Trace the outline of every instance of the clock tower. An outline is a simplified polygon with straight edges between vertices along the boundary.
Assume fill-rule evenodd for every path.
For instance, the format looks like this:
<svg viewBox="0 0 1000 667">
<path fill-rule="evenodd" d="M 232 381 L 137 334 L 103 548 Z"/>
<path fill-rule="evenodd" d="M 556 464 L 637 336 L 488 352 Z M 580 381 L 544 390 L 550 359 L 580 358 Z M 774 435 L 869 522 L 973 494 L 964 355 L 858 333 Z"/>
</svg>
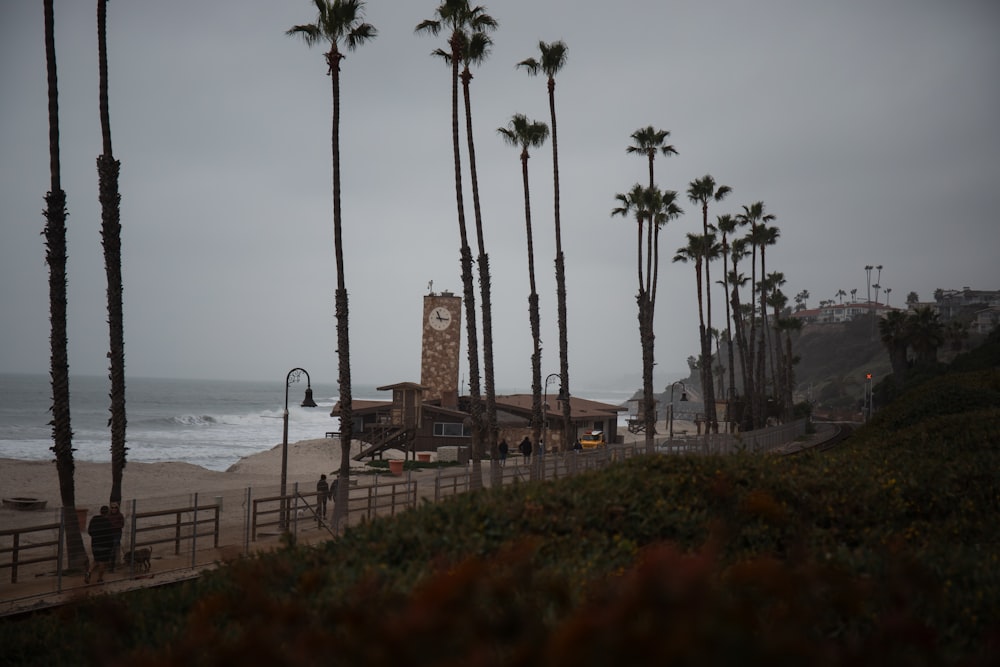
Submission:
<svg viewBox="0 0 1000 667">
<path fill-rule="evenodd" d="M 423 313 L 421 373 L 420 384 L 425 387 L 424 400 L 440 400 L 442 405 L 448 407 L 456 407 L 459 387 L 459 365 L 461 334 L 461 298 L 447 291 L 436 294 L 432 292 L 424 296 Z"/>
</svg>

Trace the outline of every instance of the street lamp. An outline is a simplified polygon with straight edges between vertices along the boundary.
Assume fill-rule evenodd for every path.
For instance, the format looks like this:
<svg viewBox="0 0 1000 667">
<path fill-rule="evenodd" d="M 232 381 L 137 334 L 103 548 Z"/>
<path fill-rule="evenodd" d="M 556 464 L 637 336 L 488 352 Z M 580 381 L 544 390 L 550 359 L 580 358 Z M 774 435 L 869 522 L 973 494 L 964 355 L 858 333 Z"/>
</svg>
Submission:
<svg viewBox="0 0 1000 667">
<path fill-rule="evenodd" d="M 298 382 L 302 374 L 306 375 L 307 383 L 304 399 L 300 406 L 312 408 L 318 406 L 313 398 L 310 376 L 307 371 L 301 368 L 294 368 L 286 375 L 285 396 L 285 401 L 283 415 L 283 433 L 280 480 L 281 510 L 281 524 L 282 530 L 286 530 L 288 524 L 286 490 L 287 468 L 288 430 L 289 423 L 288 396 L 290 384 Z"/>
<path fill-rule="evenodd" d="M 551 373 L 546 377 L 544 382 L 543 403 L 543 431 L 542 444 L 540 449 L 544 452 L 544 445 L 547 439 L 548 421 L 547 389 L 552 379 L 561 377 L 559 373 Z M 557 402 L 566 401 L 570 398 L 561 384 L 557 398 Z"/>
<path fill-rule="evenodd" d="M 675 381 L 670 386 L 670 398 L 669 421 L 669 439 L 671 443 L 674 438 L 673 428 L 674 414 L 674 387 L 679 384 L 682 386 L 682 393 L 679 400 L 683 402 L 688 401 L 686 390 L 686 386 L 683 381 Z"/>
</svg>

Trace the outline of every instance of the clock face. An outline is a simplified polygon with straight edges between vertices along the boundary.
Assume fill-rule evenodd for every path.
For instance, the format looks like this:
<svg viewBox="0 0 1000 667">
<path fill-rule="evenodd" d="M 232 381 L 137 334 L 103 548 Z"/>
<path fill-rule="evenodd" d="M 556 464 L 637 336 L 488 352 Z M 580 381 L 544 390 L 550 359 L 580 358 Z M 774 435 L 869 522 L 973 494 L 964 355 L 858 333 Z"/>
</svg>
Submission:
<svg viewBox="0 0 1000 667">
<path fill-rule="evenodd" d="M 428 318 L 428 322 L 431 327 L 436 330 L 442 331 L 448 328 L 452 321 L 452 317 L 450 311 L 442 305 L 431 310 Z"/>
</svg>

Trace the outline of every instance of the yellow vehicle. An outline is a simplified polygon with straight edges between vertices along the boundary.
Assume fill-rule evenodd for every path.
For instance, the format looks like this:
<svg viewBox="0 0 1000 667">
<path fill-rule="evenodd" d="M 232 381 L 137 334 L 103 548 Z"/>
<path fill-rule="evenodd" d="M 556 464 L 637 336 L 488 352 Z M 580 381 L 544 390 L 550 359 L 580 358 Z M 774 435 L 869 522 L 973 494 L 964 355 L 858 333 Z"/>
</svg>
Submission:
<svg viewBox="0 0 1000 667">
<path fill-rule="evenodd" d="M 603 431 L 597 430 L 586 431 L 580 438 L 580 441 L 582 448 L 587 449 L 602 447 L 606 446 L 605 436 Z"/>
</svg>

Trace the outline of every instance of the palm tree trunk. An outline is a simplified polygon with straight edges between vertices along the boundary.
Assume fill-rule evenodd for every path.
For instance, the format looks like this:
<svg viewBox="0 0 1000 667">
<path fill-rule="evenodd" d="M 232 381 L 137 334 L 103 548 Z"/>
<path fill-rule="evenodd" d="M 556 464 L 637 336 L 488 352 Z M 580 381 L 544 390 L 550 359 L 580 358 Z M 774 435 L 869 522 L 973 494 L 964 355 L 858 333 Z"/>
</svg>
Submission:
<svg viewBox="0 0 1000 667">
<path fill-rule="evenodd" d="M 528 173 L 528 153 L 525 148 L 521 155 L 525 208 L 525 219 L 527 243 L 529 283 L 530 287 L 528 302 L 529 308 L 529 320 L 533 346 L 531 359 L 532 375 L 532 414 L 531 418 L 532 440 L 536 449 L 541 436 L 544 418 L 542 408 L 541 348 L 539 298 L 537 293 L 534 263 L 533 234 L 531 220 L 530 191 Z"/>
<path fill-rule="evenodd" d="M 644 427 L 645 449 L 646 453 L 651 454 L 655 452 L 655 443 L 656 401 L 654 395 L 653 380 L 655 335 L 653 325 L 652 308 L 649 295 L 645 290 L 641 290 L 637 298 L 638 302 L 639 319 L 642 353 Z"/>
<path fill-rule="evenodd" d="M 468 359 L 469 366 L 470 414 L 472 425 L 472 479 L 469 487 L 475 490 L 482 488 L 482 472 L 481 461 L 483 448 L 482 435 L 482 403 L 481 399 L 474 285 L 472 271 L 472 254 L 469 246 L 465 219 L 460 156 L 460 131 L 458 109 L 458 97 L 459 65 L 461 50 L 460 35 L 454 32 L 450 39 L 452 72 L 452 132 L 457 211 L 460 236 L 460 260 L 464 302 L 466 313 Z"/>
<path fill-rule="evenodd" d="M 498 459 L 497 441 L 498 427 L 496 403 L 492 327 L 491 284 L 488 255 L 485 248 L 484 234 L 480 202 L 472 122 L 470 92 L 471 73 L 466 65 L 462 76 L 470 173 L 479 254 L 478 260 L 483 332 L 483 355 L 485 394 L 485 422 L 473 426 L 481 430 L 480 440 L 488 449 L 490 459 L 493 463 L 490 469 L 492 483 L 499 483 L 501 471 L 495 463 Z"/>
<path fill-rule="evenodd" d="M 554 93 L 555 89 L 555 80 L 551 76 L 548 81 L 548 91 L 551 121 L 551 132 L 553 152 L 554 207 L 554 221 L 556 244 L 555 266 L 557 289 L 557 311 L 559 335 L 561 392 L 568 399 L 562 402 L 563 430 L 563 448 L 567 449 L 570 442 L 576 438 L 572 420 L 572 415 L 568 360 L 568 348 L 565 264 L 561 241 L 560 200 L 557 128 Z"/>
<path fill-rule="evenodd" d="M 112 482 L 109 501 L 120 502 L 123 472 L 126 465 L 126 408 L 123 311 L 123 283 L 121 267 L 121 235 L 119 182 L 120 162 L 114 159 L 111 138 L 108 90 L 108 71 L 106 30 L 107 0 L 98 0 L 99 92 L 99 103 L 102 135 L 103 153 L 97 160 L 102 221 L 102 241 L 105 263 L 109 333 L 109 351 L 111 392 L 110 419 Z"/>
<path fill-rule="evenodd" d="M 725 388 L 726 408 L 726 432 L 732 432 L 733 388 L 735 387 L 734 348 L 731 307 L 729 295 L 730 293 L 727 266 L 728 262 L 726 241 L 724 237 L 723 242 L 723 282 L 726 312 L 727 343 L 729 386 Z"/>
<path fill-rule="evenodd" d="M 53 451 L 55 455 L 66 540 L 68 565 L 70 569 L 86 569 L 88 561 L 81 534 L 84 527 L 79 524 L 75 506 L 74 465 L 70 405 L 67 323 L 67 294 L 66 195 L 61 186 L 58 115 L 58 89 L 54 39 L 54 19 L 53 0 L 44 0 L 45 43 L 47 71 L 49 136 L 50 188 L 45 197 L 46 207 L 44 213 L 46 224 L 44 231 L 47 261 L 49 269 L 50 333 L 50 372 L 52 391 L 52 419 Z"/>
<path fill-rule="evenodd" d="M 712 312 L 712 304 L 711 297 L 712 289 L 710 273 L 710 240 L 708 226 L 708 207 L 706 198 L 703 209 L 704 267 L 705 319 L 705 337 L 702 344 L 703 351 L 708 367 L 706 371 L 705 397 L 706 419 L 706 432 L 710 427 L 714 433 L 718 433 L 718 424 L 716 411 L 714 381 L 712 374 L 712 362 L 713 358 L 711 350 Z"/>
<path fill-rule="evenodd" d="M 333 112 L 332 116 L 331 143 L 333 170 L 333 196 L 334 240 L 337 276 L 337 287 L 335 291 L 335 315 L 337 322 L 338 387 L 340 411 L 340 438 L 341 454 L 333 521 L 334 528 L 339 531 L 342 523 L 346 518 L 349 492 L 350 454 L 353 437 L 353 423 L 352 384 L 350 362 L 349 305 L 346 287 L 342 232 L 340 151 L 339 142 L 340 108 L 339 65 L 342 56 L 334 45 L 327 55 L 331 83 Z"/>
</svg>

